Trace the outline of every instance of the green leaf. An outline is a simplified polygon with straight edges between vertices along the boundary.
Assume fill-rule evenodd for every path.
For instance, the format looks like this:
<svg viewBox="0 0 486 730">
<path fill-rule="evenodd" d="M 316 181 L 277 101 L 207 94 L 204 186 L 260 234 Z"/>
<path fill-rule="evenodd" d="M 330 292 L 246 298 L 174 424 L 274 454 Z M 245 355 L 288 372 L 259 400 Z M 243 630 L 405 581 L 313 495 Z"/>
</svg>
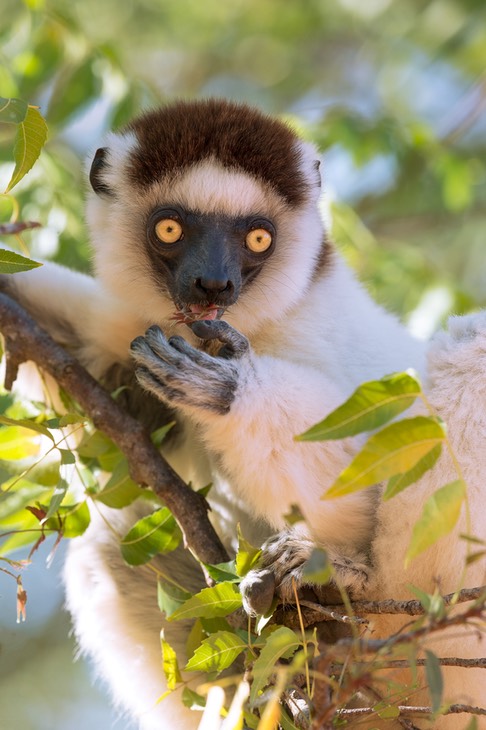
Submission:
<svg viewBox="0 0 486 730">
<path fill-rule="evenodd" d="M 306 562 L 303 569 L 302 576 L 306 582 L 314 584 L 327 584 L 331 578 L 333 573 L 333 569 L 331 564 L 325 551 L 319 548 L 315 548 Z"/>
<path fill-rule="evenodd" d="M 20 99 L 0 97 L 0 122 L 5 123 L 9 123 L 20 124 L 24 121 L 27 114 L 28 106 L 26 101 Z"/>
<path fill-rule="evenodd" d="M 116 465 L 112 474 L 101 492 L 96 495 L 96 499 L 106 505 L 113 508 L 121 508 L 127 506 L 140 497 L 141 489 L 130 477 L 127 460 L 123 458 Z"/>
<path fill-rule="evenodd" d="M 377 429 L 408 408 L 414 401 L 421 391 L 420 383 L 411 375 L 407 373 L 397 373 L 385 377 L 380 380 L 366 382 L 359 386 L 349 399 L 320 422 L 298 437 L 297 440 L 308 441 L 315 441 L 345 438 L 366 431 Z"/>
<path fill-rule="evenodd" d="M 373 710 L 381 719 L 385 720 L 390 719 L 394 719 L 400 716 L 400 711 L 398 707 L 392 706 L 387 702 L 383 700 L 373 706 Z"/>
<path fill-rule="evenodd" d="M 417 463 L 412 469 L 404 473 L 393 476 L 389 481 L 382 498 L 386 501 L 417 481 L 428 471 L 433 468 L 439 457 L 442 451 L 442 444 L 438 444 L 427 454 L 421 459 Z"/>
<path fill-rule="evenodd" d="M 178 664 L 176 652 L 165 639 L 161 636 L 162 661 L 163 669 L 167 684 L 167 688 L 172 691 L 175 687 L 183 681 L 180 672 Z"/>
<path fill-rule="evenodd" d="M 168 508 L 164 507 L 139 520 L 124 537 L 121 542 L 121 550 L 124 560 L 130 565 L 141 565 L 152 559 L 156 554 L 172 552 L 179 544 L 182 536 L 180 529 Z"/>
<path fill-rule="evenodd" d="M 174 426 L 176 421 L 173 421 L 157 429 L 151 433 L 151 439 L 153 444 L 158 448 L 160 447 L 162 443 L 165 439 L 167 435 Z"/>
<path fill-rule="evenodd" d="M 69 538 L 76 537 L 83 534 L 89 525 L 90 521 L 90 515 L 88 506 L 86 501 L 68 506 L 61 506 L 53 516 L 46 521 L 45 526 L 47 529 L 55 531 L 62 529 L 63 536 Z"/>
<path fill-rule="evenodd" d="M 298 648 L 302 646 L 302 641 L 292 630 L 286 627 L 280 627 L 271 634 L 267 642 L 253 666 L 253 682 L 250 693 L 250 704 L 253 705 L 257 699 L 259 693 L 269 682 L 270 678 L 275 670 L 275 665 L 281 657 L 289 652 L 295 652 Z"/>
<path fill-rule="evenodd" d="M 418 587 L 408 583 L 407 587 L 418 599 L 423 607 L 425 612 L 428 613 L 431 607 L 432 595 L 424 591 Z"/>
<path fill-rule="evenodd" d="M 7 426 L 0 429 L 0 459 L 9 460 L 19 460 L 31 456 L 38 455 L 40 447 L 38 434 L 34 435 L 31 429 L 15 426 Z"/>
<path fill-rule="evenodd" d="M 104 434 L 100 431 L 95 431 L 94 433 L 84 436 L 83 440 L 77 449 L 79 455 L 84 458 L 99 458 L 104 455 L 117 451 L 117 450 L 113 442 Z"/>
<path fill-rule="evenodd" d="M 46 521 L 56 513 L 60 507 L 66 496 L 69 485 L 64 478 L 60 478 L 48 506 L 47 512 L 45 517 Z"/>
<path fill-rule="evenodd" d="M 195 491 L 206 499 L 212 488 L 212 482 L 196 490 Z M 192 488 L 192 485 L 190 481 L 188 485 Z"/>
<path fill-rule="evenodd" d="M 468 566 L 480 560 L 484 557 L 486 556 L 486 550 L 482 550 L 474 553 L 470 554 L 466 557 L 466 565 Z"/>
<path fill-rule="evenodd" d="M 54 439 L 47 427 L 43 424 L 38 423 L 30 419 L 15 419 L 0 415 L 0 424 L 10 426 L 21 427 L 32 430 L 43 435 L 47 437 L 52 441 L 54 441 Z"/>
<path fill-rule="evenodd" d="M 469 535 L 464 533 L 460 533 L 460 538 L 468 542 L 479 545 L 486 545 L 486 541 L 475 536 Z"/>
<path fill-rule="evenodd" d="M 197 648 L 201 645 L 203 640 L 208 636 L 208 632 L 206 632 L 202 625 L 202 619 L 197 617 L 194 621 L 187 637 L 185 646 L 186 656 L 189 657 L 193 656 Z M 225 620 L 223 619 L 215 619 L 218 620 Z"/>
<path fill-rule="evenodd" d="M 215 633 L 218 631 L 234 631 L 228 622 L 227 617 L 214 617 L 210 618 L 202 617 L 197 620 L 199 620 L 204 631 L 207 636 Z M 248 639 L 247 632 L 245 632 L 246 639 Z M 241 635 L 243 630 L 237 632 Z"/>
<path fill-rule="evenodd" d="M 191 597 L 190 593 L 168 582 L 159 579 L 158 583 L 157 592 L 158 605 L 161 612 L 162 612 L 169 616 Z"/>
<path fill-rule="evenodd" d="M 29 171 L 37 160 L 44 145 L 47 139 L 47 124 L 37 108 L 29 106 L 24 121 L 18 126 L 16 140 L 14 150 L 15 168 L 10 181 L 5 192 L 9 192 Z"/>
<path fill-rule="evenodd" d="M 2 527 L 5 528 L 8 519 L 14 515 L 18 515 L 17 525 L 21 521 L 24 516 L 27 517 L 27 513 L 23 511 L 27 505 L 35 503 L 36 499 L 46 494 L 45 488 L 34 484 L 26 480 L 21 480 L 21 487 L 15 491 L 0 492 L 0 522 L 3 522 Z"/>
<path fill-rule="evenodd" d="M 61 465 L 71 465 L 76 463 L 76 459 L 74 453 L 67 449 L 57 448 L 61 458 Z"/>
<path fill-rule="evenodd" d="M 406 566 L 415 557 L 433 544 L 441 537 L 451 532 L 458 520 L 463 502 L 466 494 L 466 486 L 462 480 L 456 480 L 437 490 L 425 503 L 421 517 L 415 525 L 413 530 L 411 542 L 406 555 Z"/>
<path fill-rule="evenodd" d="M 231 613 L 242 606 L 242 602 L 241 595 L 233 583 L 227 582 L 223 582 L 212 587 L 203 589 L 197 594 L 193 596 L 171 615 L 169 620 L 179 620 L 185 618 L 205 617 L 209 618 L 225 616 Z"/>
<path fill-rule="evenodd" d="M 209 575 L 216 581 L 221 582 L 225 581 L 234 582 L 240 582 L 240 577 L 235 572 L 235 561 L 234 560 L 215 565 L 203 563 Z"/>
<path fill-rule="evenodd" d="M 410 471 L 423 457 L 445 439 L 445 427 L 439 419 L 421 416 L 415 418 L 405 419 L 387 426 L 372 436 L 346 469 L 341 473 L 336 481 L 323 497 L 323 499 L 339 497 L 377 483 L 387 478 Z"/>
<path fill-rule="evenodd" d="M 255 566 L 262 552 L 260 548 L 256 548 L 247 541 L 242 534 L 239 525 L 237 526 L 238 542 L 238 548 L 235 563 L 236 572 L 238 576 L 243 577 Z"/>
<path fill-rule="evenodd" d="M 82 424 L 86 423 L 88 419 L 84 416 L 76 413 L 67 413 L 60 417 L 58 426 L 61 428 L 69 425 L 73 425 Z"/>
<path fill-rule="evenodd" d="M 433 594 L 429 594 L 417 587 L 410 584 L 407 586 L 410 591 L 416 595 L 428 616 L 438 620 L 442 619 L 446 613 L 446 608 L 443 597 L 436 590 Z"/>
<path fill-rule="evenodd" d="M 260 720 L 257 716 L 243 709 L 243 715 L 245 724 L 244 726 L 245 730 L 248 728 L 248 730 L 258 730 Z M 280 721 L 283 730 L 298 730 L 294 725 L 286 727 L 282 721 Z M 232 730 L 241 730 L 238 726 Z"/>
<path fill-rule="evenodd" d="M 9 535 L 6 539 L 1 541 L 0 552 L 5 555 L 13 551 L 17 550 L 37 541 L 42 534 L 36 517 L 28 512 L 24 510 L 21 520 L 17 520 L 17 524 L 19 531 Z"/>
<path fill-rule="evenodd" d="M 205 708 L 206 704 L 206 698 L 187 687 L 185 687 L 182 693 L 182 702 L 184 706 L 192 710 L 201 710 Z"/>
<path fill-rule="evenodd" d="M 7 249 L 0 249 L 0 274 L 13 274 L 30 270 L 41 266 L 42 264 Z"/>
<path fill-rule="evenodd" d="M 276 609 L 279 603 L 279 598 L 275 595 L 270 606 L 270 607 L 265 614 L 256 617 L 255 626 L 255 632 L 259 637 L 263 632 L 271 620 Z"/>
<path fill-rule="evenodd" d="M 442 704 L 442 700 L 444 684 L 441 667 L 437 656 L 428 650 L 425 650 L 425 672 L 431 700 L 432 712 L 435 713 L 439 710 Z"/>
<path fill-rule="evenodd" d="M 220 672 L 229 667 L 242 652 L 248 648 L 248 643 L 235 634 L 229 631 L 219 631 L 203 641 L 186 665 L 185 670 L 189 671 Z"/>
</svg>

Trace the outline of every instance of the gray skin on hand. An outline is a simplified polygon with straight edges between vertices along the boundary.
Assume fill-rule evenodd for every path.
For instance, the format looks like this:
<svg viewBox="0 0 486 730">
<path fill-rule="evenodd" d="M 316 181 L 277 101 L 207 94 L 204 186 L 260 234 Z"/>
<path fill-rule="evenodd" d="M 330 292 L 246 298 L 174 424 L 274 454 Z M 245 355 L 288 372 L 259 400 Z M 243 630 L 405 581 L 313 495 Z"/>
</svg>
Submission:
<svg viewBox="0 0 486 730">
<path fill-rule="evenodd" d="M 191 327 L 195 335 L 204 341 L 217 340 L 224 344 L 214 356 L 195 348 L 180 336 L 174 336 L 167 339 L 159 327 L 153 326 L 148 329 L 144 336 L 137 337 L 131 344 L 131 352 L 136 364 L 136 376 L 140 384 L 163 401 L 177 408 L 186 406 L 204 409 L 222 415 L 229 412 L 242 378 L 242 373 L 249 364 L 250 358 L 250 349 L 248 340 L 224 321 L 209 321 L 203 320 L 194 322 Z"/>
</svg>

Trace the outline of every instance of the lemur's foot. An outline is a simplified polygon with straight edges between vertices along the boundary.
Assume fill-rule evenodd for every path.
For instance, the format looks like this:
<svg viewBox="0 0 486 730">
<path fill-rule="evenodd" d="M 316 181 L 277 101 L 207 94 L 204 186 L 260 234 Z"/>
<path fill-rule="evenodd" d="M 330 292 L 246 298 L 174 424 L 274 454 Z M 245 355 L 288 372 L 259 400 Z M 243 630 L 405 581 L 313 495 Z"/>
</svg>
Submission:
<svg viewBox="0 0 486 730">
<path fill-rule="evenodd" d="M 316 546 L 314 541 L 293 528 L 288 528 L 272 537 L 264 544 L 259 566 L 247 574 L 240 585 L 245 610 L 251 615 L 261 615 L 267 613 L 275 595 L 284 603 L 294 602 L 294 583 L 297 590 L 309 588 L 319 603 L 341 603 L 339 588 L 344 589 L 351 598 L 362 597 L 368 583 L 370 568 L 362 554 L 344 555 L 331 548 L 325 548 L 333 569 L 333 577 L 327 584 L 321 585 L 310 584 L 303 574 L 305 566 Z"/>
</svg>

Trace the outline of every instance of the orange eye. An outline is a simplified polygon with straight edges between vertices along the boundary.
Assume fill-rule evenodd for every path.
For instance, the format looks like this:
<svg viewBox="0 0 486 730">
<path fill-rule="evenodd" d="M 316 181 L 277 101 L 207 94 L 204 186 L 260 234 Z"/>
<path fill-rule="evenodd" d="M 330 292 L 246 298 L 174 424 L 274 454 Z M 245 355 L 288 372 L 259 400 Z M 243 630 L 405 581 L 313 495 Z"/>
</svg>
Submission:
<svg viewBox="0 0 486 730">
<path fill-rule="evenodd" d="M 267 251 L 272 242 L 272 236 L 270 232 L 263 228 L 259 228 L 249 232 L 246 237 L 246 245 L 248 249 L 255 253 L 261 253 Z"/>
<path fill-rule="evenodd" d="M 168 244 L 174 243 L 180 240 L 183 236 L 183 231 L 179 222 L 173 219 L 167 218 L 168 219 L 163 219 L 158 222 L 155 227 L 155 232 L 158 239 L 162 242 Z"/>
</svg>

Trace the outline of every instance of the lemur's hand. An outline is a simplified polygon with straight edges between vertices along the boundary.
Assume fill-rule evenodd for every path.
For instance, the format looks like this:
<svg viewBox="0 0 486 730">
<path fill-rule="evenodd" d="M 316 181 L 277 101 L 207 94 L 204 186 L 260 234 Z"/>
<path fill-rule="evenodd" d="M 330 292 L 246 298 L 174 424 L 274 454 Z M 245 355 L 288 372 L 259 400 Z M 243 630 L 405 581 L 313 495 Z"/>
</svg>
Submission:
<svg viewBox="0 0 486 730">
<path fill-rule="evenodd" d="M 195 348 L 180 336 L 174 336 L 167 339 L 158 326 L 151 326 L 144 335 L 136 338 L 131 345 L 131 351 L 136 364 L 136 376 L 141 385 L 165 402 L 175 407 L 187 406 L 207 410 L 222 415 L 228 413 L 235 398 L 237 389 L 244 377 L 243 373 L 250 364 L 250 350 L 248 340 L 224 321 L 202 321 L 192 323 L 192 329 L 196 336 L 204 340 L 220 340 L 223 344 L 215 357 Z"/>
</svg>

